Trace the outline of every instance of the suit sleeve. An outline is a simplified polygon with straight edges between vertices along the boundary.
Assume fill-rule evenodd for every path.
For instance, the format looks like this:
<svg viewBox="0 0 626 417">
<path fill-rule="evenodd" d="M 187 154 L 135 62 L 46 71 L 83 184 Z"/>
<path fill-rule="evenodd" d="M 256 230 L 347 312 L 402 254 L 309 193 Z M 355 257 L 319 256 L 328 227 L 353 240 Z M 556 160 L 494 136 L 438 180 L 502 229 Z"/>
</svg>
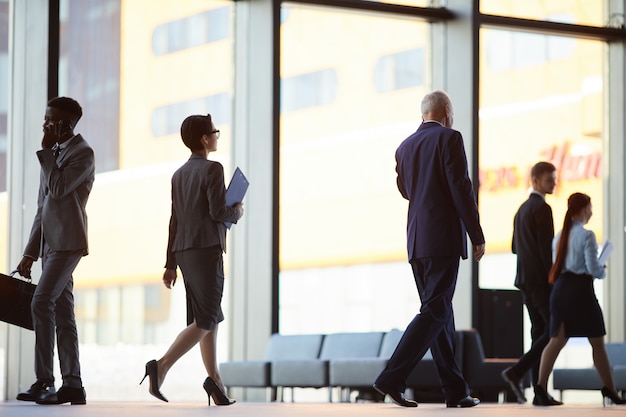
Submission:
<svg viewBox="0 0 626 417">
<path fill-rule="evenodd" d="M 554 227 L 552 211 L 549 205 L 544 204 L 538 212 L 535 220 L 536 224 L 537 242 L 541 247 L 538 252 L 541 257 L 541 264 L 544 272 L 544 276 L 547 277 L 552 265 L 552 243 L 554 236 Z"/>
<path fill-rule="evenodd" d="M 23 254 L 37 260 L 39 256 L 40 252 L 42 228 L 41 222 L 43 203 L 45 195 L 44 188 L 43 172 L 41 172 L 41 176 L 38 194 L 37 209 L 29 237 L 29 239 L 27 243 Z"/>
<path fill-rule="evenodd" d="M 479 245 L 485 243 L 485 239 L 483 233 L 479 220 L 479 214 L 475 197 L 473 190 L 471 181 L 468 174 L 467 161 L 462 138 L 460 132 L 454 131 L 454 133 L 450 140 L 446 142 L 447 148 L 443 153 L 446 176 L 450 193 L 457 213 L 465 225 L 468 234 L 473 245 Z"/>
<path fill-rule="evenodd" d="M 166 261 L 165 268 L 170 269 L 176 269 L 177 265 L 176 256 L 175 252 L 172 249 L 173 245 L 176 235 L 178 225 L 178 221 L 173 200 L 174 202 L 174 184 L 172 181 L 172 198 L 171 213 L 169 225 L 168 242 L 166 256 Z"/>
<path fill-rule="evenodd" d="M 404 182 L 403 175 L 403 168 L 400 164 L 400 159 L 398 154 L 400 147 L 396 153 L 396 166 L 397 180 L 396 178 L 397 187 L 399 191 L 403 198 L 409 200 L 409 195 L 406 189 L 406 186 Z"/>
</svg>

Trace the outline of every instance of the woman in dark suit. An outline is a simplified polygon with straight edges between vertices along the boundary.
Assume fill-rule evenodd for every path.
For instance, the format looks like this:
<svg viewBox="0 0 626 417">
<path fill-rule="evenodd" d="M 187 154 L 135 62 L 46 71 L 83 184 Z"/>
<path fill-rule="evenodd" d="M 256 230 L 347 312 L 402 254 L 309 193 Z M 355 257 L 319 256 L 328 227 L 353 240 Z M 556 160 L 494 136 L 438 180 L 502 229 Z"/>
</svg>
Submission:
<svg viewBox="0 0 626 417">
<path fill-rule="evenodd" d="M 199 342 L 203 362 L 208 374 L 203 386 L 210 401 L 211 397 L 217 405 L 229 405 L 235 402 L 225 395 L 225 390 L 219 374 L 216 357 L 216 341 L 218 325 L 224 318 L 221 308 L 224 278 L 222 254 L 225 250 L 226 232 L 225 222 L 235 223 L 243 216 L 243 207 L 241 203 L 232 207 L 226 206 L 224 172 L 222 164 L 207 159 L 210 152 L 216 151 L 219 132 L 215 127 L 210 116 L 193 115 L 186 118 L 181 125 L 182 140 L 192 153 L 188 161 L 173 174 L 172 181 L 172 204 L 167 254 L 163 283 L 168 288 L 174 287 L 177 277 L 176 268 L 180 267 L 184 279 L 187 301 L 187 317 L 188 325 L 178 336 L 162 358 L 147 362 L 145 374 L 150 380 L 149 393 L 163 401 L 168 401 L 159 390 L 166 374 L 174 363 Z"/>
<path fill-rule="evenodd" d="M 607 275 L 597 256 L 598 248 L 595 234 L 584 227 L 592 215 L 591 197 L 581 193 L 574 193 L 568 199 L 568 209 L 565 216 L 563 228 L 553 240 L 554 262 L 549 274 L 549 281 L 553 286 L 550 298 L 550 341 L 542 353 L 538 383 L 533 404 L 549 406 L 562 404 L 547 393 L 547 382 L 558 355 L 570 337 L 587 337 L 592 347 L 594 365 L 604 385 L 601 391 L 604 399 L 609 399 L 618 404 L 626 404 L 625 400 L 618 395 L 613 381 L 611 368 L 604 342 L 605 328 L 602 312 L 594 292 L 593 281 L 594 277 L 603 278 Z"/>
</svg>

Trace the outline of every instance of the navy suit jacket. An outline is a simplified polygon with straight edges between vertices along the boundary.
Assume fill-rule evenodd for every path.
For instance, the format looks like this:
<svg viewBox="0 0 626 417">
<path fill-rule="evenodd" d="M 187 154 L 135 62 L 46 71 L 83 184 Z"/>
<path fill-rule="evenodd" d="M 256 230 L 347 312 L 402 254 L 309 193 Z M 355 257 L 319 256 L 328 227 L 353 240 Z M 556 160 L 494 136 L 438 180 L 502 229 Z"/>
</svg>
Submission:
<svg viewBox="0 0 626 417">
<path fill-rule="evenodd" d="M 235 207 L 226 206 L 226 192 L 223 166 L 218 162 L 209 160 L 193 152 L 188 161 L 173 174 L 172 181 L 172 203 L 166 264 L 166 268 L 175 269 L 177 265 L 175 252 L 190 249 L 199 249 L 219 245 L 224 252 L 226 248 L 226 227 L 223 222 L 237 223 L 239 212 Z"/>
<path fill-rule="evenodd" d="M 409 200 L 407 231 L 407 245 L 409 260 L 430 257 L 438 257 L 442 256 L 467 258 L 467 233 L 474 245 L 484 244 L 485 240 L 479 221 L 479 216 L 475 196 L 468 173 L 466 156 L 460 132 L 443 126 L 435 122 L 427 122 L 421 124 L 417 131 L 401 143 L 396 152 L 397 185 L 402 196 Z"/>
<path fill-rule="evenodd" d="M 551 247 L 554 234 L 554 227 L 552 211 L 550 207 L 540 195 L 532 193 L 528 199 L 519 208 L 514 218 L 514 228 L 512 242 L 512 252 L 517 254 L 517 272 L 515 282 L 515 286 L 527 293 L 538 293 L 549 294 L 550 288 L 548 277 L 552 264 L 552 251 Z"/>
<path fill-rule="evenodd" d="M 95 159 L 93 150 L 79 133 L 67 145 L 56 158 L 51 149 L 43 149 L 36 152 L 41 166 L 40 182 L 38 197 L 38 206 L 28 242 L 25 249 L 24 254 L 34 259 L 42 255 L 43 243 L 44 239 L 52 251 L 67 251 L 82 250 L 85 256 L 88 252 L 88 239 L 86 206 L 95 176 Z"/>
</svg>

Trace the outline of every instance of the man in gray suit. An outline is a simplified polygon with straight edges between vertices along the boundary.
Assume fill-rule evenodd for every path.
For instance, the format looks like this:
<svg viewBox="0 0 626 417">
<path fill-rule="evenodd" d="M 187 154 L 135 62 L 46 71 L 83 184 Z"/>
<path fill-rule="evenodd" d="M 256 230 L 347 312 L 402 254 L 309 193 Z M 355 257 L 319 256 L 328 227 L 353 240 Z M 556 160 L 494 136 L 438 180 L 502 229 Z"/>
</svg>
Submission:
<svg viewBox="0 0 626 417">
<path fill-rule="evenodd" d="M 18 394 L 17 400 L 34 401 L 40 404 L 86 404 L 86 397 L 80 374 L 78 340 L 74 312 L 73 285 L 73 272 L 82 257 L 88 254 L 86 204 L 93 184 L 95 172 L 94 152 L 80 134 L 74 134 L 73 130 L 82 115 L 82 109 L 76 101 L 67 97 L 58 97 L 48 101 L 43 128 L 42 149 L 37 152 L 41 168 L 37 210 L 29 239 L 17 269 L 22 276 L 30 277 L 32 264 L 41 256 L 42 262 L 42 273 L 33 297 L 31 308 L 36 339 L 35 344 L 35 370 L 37 381 L 26 391 Z M 54 386 L 53 364 L 55 331 L 57 338 L 59 358 L 63 384 L 57 393 Z"/>
</svg>

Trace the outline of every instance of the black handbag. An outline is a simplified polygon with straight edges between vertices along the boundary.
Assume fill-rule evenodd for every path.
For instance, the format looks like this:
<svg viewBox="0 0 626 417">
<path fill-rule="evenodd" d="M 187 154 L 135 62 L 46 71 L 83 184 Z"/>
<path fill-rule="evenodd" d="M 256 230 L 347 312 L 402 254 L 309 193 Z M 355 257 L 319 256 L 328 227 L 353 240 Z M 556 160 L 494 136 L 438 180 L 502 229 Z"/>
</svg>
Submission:
<svg viewBox="0 0 626 417">
<path fill-rule="evenodd" d="M 10 275 L 0 274 L 0 320 L 12 324 L 31 330 L 34 329 L 31 310 L 31 304 L 36 285 L 33 284 L 30 279 L 23 279 L 13 276 L 18 271 L 13 271 Z"/>
</svg>

